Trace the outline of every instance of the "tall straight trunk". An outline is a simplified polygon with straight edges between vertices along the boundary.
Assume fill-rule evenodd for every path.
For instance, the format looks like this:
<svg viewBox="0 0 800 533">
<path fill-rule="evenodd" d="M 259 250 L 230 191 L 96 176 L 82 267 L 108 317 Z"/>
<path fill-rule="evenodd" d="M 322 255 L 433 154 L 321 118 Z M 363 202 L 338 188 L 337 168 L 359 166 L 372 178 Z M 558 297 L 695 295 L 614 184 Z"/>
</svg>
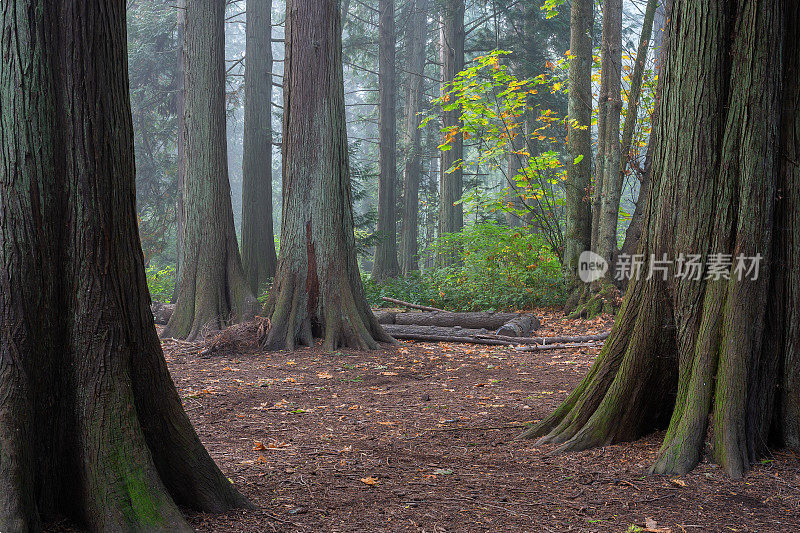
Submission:
<svg viewBox="0 0 800 533">
<path fill-rule="evenodd" d="M 235 232 L 228 177 L 225 95 L 224 35 L 225 3 L 217 0 L 190 0 L 186 5 L 185 52 L 185 130 L 187 165 L 183 189 L 185 226 L 183 232 L 181 273 L 178 282 L 178 296 L 175 310 L 163 334 L 168 337 L 197 339 L 206 328 L 213 330 L 253 316 L 258 305 L 244 275 Z"/>
<path fill-rule="evenodd" d="M 184 51 L 185 29 L 185 0 L 177 0 L 176 4 L 177 16 L 177 28 L 176 32 L 177 48 L 177 72 L 176 76 L 178 85 L 176 94 L 177 132 L 177 181 L 176 224 L 176 281 L 180 276 L 182 260 L 181 255 L 183 244 L 183 233 L 185 224 L 184 217 L 184 205 L 183 190 L 186 168 L 185 129 L 185 62 Z M 173 290 L 172 301 L 176 301 L 178 294 L 178 286 L 177 282 Z"/>
<path fill-rule="evenodd" d="M 463 208 L 459 201 L 463 192 L 463 170 L 460 163 L 463 157 L 463 139 L 461 135 L 457 135 L 450 150 L 442 152 L 441 161 L 440 190 L 439 235 L 458 232 L 463 228 Z M 465 7 L 464 0 L 445 0 L 442 10 L 442 21 L 440 47 L 442 70 L 442 90 L 446 93 L 448 85 L 454 80 L 456 74 L 464 69 L 464 50 L 465 36 L 464 23 Z M 460 118 L 460 109 L 442 112 L 443 128 L 456 128 Z M 436 260 L 443 265 L 453 263 L 457 259 L 449 254 L 441 254 Z"/>
<path fill-rule="evenodd" d="M 396 200 L 397 170 L 396 99 L 397 95 L 396 74 L 396 64 L 395 0 L 379 0 L 379 164 L 377 225 L 378 241 L 376 245 L 372 277 L 377 280 L 395 277 L 399 274 L 399 267 L 397 249 L 397 204 Z"/>
<path fill-rule="evenodd" d="M 652 170 L 652 162 L 654 145 L 652 133 L 648 143 L 640 184 L 639 192 L 629 226 L 626 231 L 625 240 L 620 251 L 622 256 L 631 256 L 636 253 L 643 231 L 644 216 L 650 193 L 650 178 Z M 651 131 L 655 131 L 659 119 L 658 114 L 659 104 L 663 90 L 664 73 L 663 68 L 667 41 L 669 37 L 668 32 L 668 19 L 667 14 L 671 9 L 671 2 L 658 2 L 654 24 L 655 36 L 653 40 L 653 47 L 655 55 L 655 69 L 658 79 L 655 95 L 655 106 L 650 119 Z M 621 280 L 620 286 L 627 287 L 627 280 Z"/>
<path fill-rule="evenodd" d="M 409 80 L 406 94 L 405 141 L 407 151 L 405 156 L 403 190 L 403 204 L 401 222 L 400 265 L 402 274 L 406 275 L 419 269 L 418 257 L 419 251 L 418 237 L 419 233 L 419 192 L 422 172 L 421 135 L 419 114 L 421 110 L 428 29 L 427 21 L 429 0 L 415 0 L 407 39 Z"/>
<path fill-rule="evenodd" d="M 170 377 L 150 313 L 145 272 L 136 219 L 134 155 L 127 64 L 125 2 L 121 0 L 28 0 L 6 5 L 0 14 L 0 185 L 0 310 L 3 327 L 0 348 L 0 531 L 39 531 L 42 516 L 67 515 L 93 531 L 190 531 L 177 505 L 208 511 L 222 511 L 248 504 L 212 462 L 193 430 Z"/>
<path fill-rule="evenodd" d="M 426 252 L 424 266 L 426 270 L 432 270 L 435 266 L 435 255 L 431 248 L 436 240 L 436 233 L 438 226 L 437 220 L 438 210 L 438 184 L 440 157 L 431 157 L 429 161 L 426 183 L 426 214 L 425 239 L 427 254 Z M 433 142 L 431 133 L 429 131 L 427 143 L 428 151 L 436 147 L 437 143 Z"/>
<path fill-rule="evenodd" d="M 526 432 L 527 436 L 558 444 L 561 452 L 634 439 L 655 428 L 667 430 L 652 472 L 679 473 L 691 471 L 700 460 L 710 427 L 713 459 L 735 478 L 741 476 L 769 445 L 800 446 L 800 357 L 800 329 L 797 318 L 800 301 L 800 166 L 796 163 L 800 147 L 800 92 L 797 81 L 800 70 L 800 5 L 786 0 L 731 0 L 703 4 L 688 0 L 676 0 L 671 16 L 674 32 L 670 35 L 659 121 L 655 132 L 652 183 L 643 239 L 638 250 L 646 257 L 679 259 L 697 253 L 705 266 L 698 275 L 676 276 L 680 261 L 666 274 L 633 278 L 611 335 L 583 382 L 553 414 Z M 746 269 L 760 267 L 749 273 L 738 268 L 740 253 Z"/>
<path fill-rule="evenodd" d="M 273 224 L 272 173 L 272 89 L 271 0 L 259 0 L 250 4 L 247 8 L 243 154 L 242 225 L 242 266 L 251 291 L 257 295 L 275 275 L 277 260 L 275 248 Z"/>
<path fill-rule="evenodd" d="M 507 225 L 511 227 L 524 227 L 526 224 L 525 212 L 521 216 L 518 212 L 527 209 L 521 196 L 525 192 L 517 186 L 515 178 L 518 176 L 523 168 L 523 156 L 517 153 L 526 149 L 526 139 L 525 122 L 517 124 L 517 130 L 510 132 L 509 150 L 507 171 L 505 184 L 509 190 L 506 195 L 505 202 L 514 211 L 506 211 L 505 216 Z"/>
<path fill-rule="evenodd" d="M 617 251 L 617 232 L 621 192 L 620 165 L 621 156 L 620 131 L 622 104 L 621 93 L 622 58 L 622 0 L 605 0 L 604 5 L 604 28 L 603 33 L 604 45 L 607 58 L 605 79 L 606 83 L 606 114 L 603 145 L 604 153 L 602 160 L 602 192 L 600 202 L 600 216 L 597 243 L 597 253 L 610 263 Z M 609 277 L 614 275 L 609 270 Z"/>
<path fill-rule="evenodd" d="M 591 173 L 591 130 L 592 96 L 591 88 L 593 5 L 592 0 L 573 0 L 571 8 L 571 30 L 568 115 L 569 125 L 568 147 L 569 157 L 565 187 L 566 215 L 564 246 L 564 267 L 571 282 L 576 282 L 578 275 L 578 260 L 581 253 L 591 248 L 591 207 L 590 203 Z"/>
<path fill-rule="evenodd" d="M 638 48 L 628 96 L 627 109 L 623 129 L 621 147 L 623 156 L 621 160 L 619 180 L 620 186 L 631 155 L 633 135 L 637 121 L 642 82 L 649 48 L 657 4 L 657 0 L 648 0 L 644 16 L 642 31 Z"/>
<path fill-rule="evenodd" d="M 266 307 L 267 316 L 271 316 L 271 327 L 263 344 L 271 349 L 292 349 L 299 344 L 311 345 L 315 336 L 324 338 L 324 348 L 331 350 L 341 346 L 363 349 L 378 348 L 378 341 L 393 342 L 377 322 L 366 301 L 356 259 L 345 111 L 339 2 L 335 0 L 288 0 L 286 8 L 286 52 L 284 76 L 283 163 L 283 209 L 279 264 L 272 293 Z"/>
</svg>

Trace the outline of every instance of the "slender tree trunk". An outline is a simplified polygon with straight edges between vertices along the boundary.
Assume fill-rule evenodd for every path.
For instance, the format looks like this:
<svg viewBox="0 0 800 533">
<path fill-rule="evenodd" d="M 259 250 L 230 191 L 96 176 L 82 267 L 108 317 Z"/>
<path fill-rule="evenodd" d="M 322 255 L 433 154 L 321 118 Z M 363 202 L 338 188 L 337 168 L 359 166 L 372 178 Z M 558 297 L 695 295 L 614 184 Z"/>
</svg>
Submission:
<svg viewBox="0 0 800 533">
<path fill-rule="evenodd" d="M 646 154 L 640 183 L 640 187 L 635 209 L 628 227 L 620 255 L 629 257 L 636 253 L 644 227 L 644 216 L 646 207 L 649 200 L 653 153 L 654 149 L 653 135 L 651 134 Z M 655 95 L 655 106 L 650 120 L 651 131 L 655 131 L 658 121 L 658 111 L 662 93 L 664 76 L 663 67 L 666 47 L 664 46 L 669 38 L 667 31 L 667 15 L 668 9 L 664 2 L 659 2 L 657 7 L 654 28 L 656 35 L 654 39 L 655 65 L 655 70 L 658 76 L 658 80 Z M 619 284 L 623 289 L 627 287 L 627 280 L 622 279 Z"/>
<path fill-rule="evenodd" d="M 128 89 L 125 4 L 122 0 L 28 0 L 5 6 L 0 15 L 0 181 L 0 269 L 2 328 L 0 351 L 0 531 L 39 531 L 42 516 L 60 514 L 72 517 L 93 531 L 190 531 L 177 505 L 208 511 L 222 511 L 248 504 L 213 463 L 195 434 L 168 373 L 152 319 L 136 220 L 133 137 Z"/>
<path fill-rule="evenodd" d="M 415 0 L 410 25 L 410 30 L 407 35 L 409 81 L 406 96 L 406 110 L 405 125 L 407 153 L 405 158 L 403 190 L 403 206 L 401 222 L 400 265 L 402 274 L 406 275 L 419 269 L 419 193 L 422 169 L 422 150 L 419 114 L 421 110 L 428 29 L 427 19 L 428 15 L 428 0 Z"/>
<path fill-rule="evenodd" d="M 463 228 L 463 208 L 459 201 L 463 192 L 463 170 L 460 165 L 463 155 L 463 138 L 458 134 L 452 144 L 451 150 L 442 152 L 440 183 L 439 235 L 458 232 Z M 447 91 L 447 85 L 453 81 L 457 73 L 464 69 L 464 44 L 465 40 L 464 23 L 465 6 L 463 0 L 445 0 L 442 12 L 441 53 L 443 92 Z M 460 117 L 460 108 L 442 113 L 443 128 L 457 127 Z M 436 261 L 443 265 L 452 263 L 457 259 L 449 254 L 440 254 Z M 453 165 L 458 166 L 454 171 Z"/>
<path fill-rule="evenodd" d="M 242 266 L 251 291 L 257 295 L 274 276 L 277 263 L 274 238 L 272 184 L 272 64 L 271 23 L 272 0 L 259 0 L 250 4 L 247 9 L 243 154 L 242 233 Z"/>
<path fill-rule="evenodd" d="M 192 0 L 187 3 L 185 36 L 186 100 L 185 130 L 187 166 L 183 190 L 185 227 L 183 232 L 182 265 L 175 311 L 164 331 L 165 336 L 178 338 L 195 339 L 202 335 L 204 329 L 221 329 L 233 322 L 252 317 L 258 305 L 244 275 L 235 232 L 228 177 L 225 98 L 224 31 L 225 3 L 217 0 Z"/>
<path fill-rule="evenodd" d="M 570 78 L 569 83 L 570 89 L 568 107 L 569 130 L 568 145 L 569 158 L 565 188 L 566 211 L 564 265 L 567 275 L 572 283 L 576 283 L 578 279 L 578 260 L 581 253 L 591 249 L 591 207 L 590 203 L 591 171 L 591 131 L 592 93 L 591 89 L 593 4 L 592 0 L 573 0 L 571 10 Z"/>
<path fill-rule="evenodd" d="M 605 79 L 606 83 L 606 114 L 603 146 L 604 150 L 602 173 L 602 192 L 600 204 L 600 217 L 597 244 L 597 253 L 610 263 L 617 252 L 617 232 L 621 192 L 620 165 L 620 131 L 622 102 L 621 98 L 622 50 L 621 32 L 622 28 L 622 0 L 605 0 L 604 5 L 604 17 L 603 44 L 607 58 Z M 609 270 L 609 276 L 614 275 Z"/>
<path fill-rule="evenodd" d="M 648 0 L 644 16 L 642 31 L 638 48 L 629 92 L 621 145 L 623 155 L 620 167 L 620 186 L 630 159 L 634 132 L 637 121 L 642 82 L 651 38 L 655 13 L 658 2 L 654 0 Z"/>
<path fill-rule="evenodd" d="M 378 240 L 375 251 L 375 257 L 372 273 L 373 279 L 380 280 L 396 277 L 399 273 L 396 232 L 397 228 L 396 214 L 397 210 L 396 194 L 397 178 L 396 98 L 397 94 L 396 77 L 396 64 L 395 0 L 380 0 L 379 5 L 379 163 L 377 228 Z"/>
<path fill-rule="evenodd" d="M 655 428 L 667 429 L 653 472 L 682 474 L 696 467 L 704 447 L 711 417 L 713 459 L 732 476 L 740 477 L 763 452 L 766 444 L 799 446 L 800 425 L 798 384 L 800 339 L 797 317 L 800 300 L 800 166 L 796 163 L 800 147 L 800 93 L 797 82 L 800 67 L 800 4 L 781 0 L 732 0 L 707 4 L 677 0 L 674 7 L 659 121 L 656 129 L 651 192 L 645 219 L 647 229 L 639 249 L 647 257 L 678 259 L 699 253 L 705 266 L 698 275 L 676 276 L 680 261 L 664 279 L 660 273 L 633 279 L 610 338 L 582 383 L 552 415 L 526 432 L 567 451 L 634 439 Z M 738 269 L 740 253 L 748 269 L 761 257 L 757 275 Z"/>
<path fill-rule="evenodd" d="M 525 141 L 526 137 L 525 126 L 524 122 L 517 125 L 517 129 L 522 131 L 512 131 L 509 146 L 508 164 L 505 184 L 509 189 L 505 199 L 507 206 L 512 208 L 517 211 L 521 211 L 525 210 L 525 203 L 520 195 L 525 193 L 517 185 L 515 179 L 520 173 L 523 168 L 523 157 L 517 152 L 525 150 L 527 146 Z M 505 213 L 506 224 L 511 227 L 524 227 L 526 224 L 525 213 L 521 214 L 509 211 Z"/>
<path fill-rule="evenodd" d="M 183 188 L 185 179 L 186 167 L 185 128 L 185 50 L 184 46 L 185 34 L 185 0 L 177 0 L 176 4 L 177 16 L 177 29 L 176 33 L 177 45 L 177 72 L 178 88 L 176 94 L 177 132 L 177 196 L 176 219 L 176 280 L 180 277 L 182 261 L 183 233 L 185 227 Z M 172 301 L 176 302 L 178 295 L 178 286 L 177 281 L 173 290 Z"/>
<path fill-rule="evenodd" d="M 438 226 L 437 216 L 439 212 L 438 207 L 438 184 L 440 157 L 431 157 L 428 164 L 428 170 L 426 184 L 426 230 L 425 239 L 427 252 L 425 256 L 425 262 L 424 266 L 426 270 L 432 270 L 435 266 L 435 254 L 430 247 L 436 242 L 436 233 Z M 427 145 L 429 150 L 438 145 L 432 141 L 432 136 L 429 130 Z"/>
<path fill-rule="evenodd" d="M 378 348 L 378 342 L 393 342 L 377 322 L 366 301 L 356 259 L 344 100 L 341 39 L 341 23 L 338 0 L 288 0 L 287 5 L 284 86 L 283 155 L 283 213 L 279 263 L 272 294 L 265 310 L 271 318 L 271 328 L 264 342 L 269 349 L 292 349 L 299 344 L 311 345 L 314 336 L 324 337 L 324 348 L 331 350 L 341 346 L 363 349 Z"/>
</svg>

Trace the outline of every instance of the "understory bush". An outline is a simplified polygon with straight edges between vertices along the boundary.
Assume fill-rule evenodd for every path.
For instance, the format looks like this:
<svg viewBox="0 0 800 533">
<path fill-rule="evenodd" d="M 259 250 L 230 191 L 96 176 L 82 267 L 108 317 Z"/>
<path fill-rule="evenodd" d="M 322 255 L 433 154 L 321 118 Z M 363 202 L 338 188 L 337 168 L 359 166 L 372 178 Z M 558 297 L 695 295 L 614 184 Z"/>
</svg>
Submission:
<svg viewBox="0 0 800 533">
<path fill-rule="evenodd" d="M 152 301 L 157 301 L 165 303 L 170 303 L 173 294 L 176 281 L 176 270 L 174 266 L 167 266 L 163 268 L 159 268 L 156 266 L 152 265 L 147 267 L 146 271 L 147 283 Z"/>
<path fill-rule="evenodd" d="M 460 260 L 457 265 L 424 272 L 378 284 L 370 279 L 365 279 L 365 287 L 370 306 L 387 306 L 380 298 L 386 296 L 414 303 L 458 311 L 479 310 L 518 310 L 541 306 L 563 305 L 566 295 L 560 262 L 542 238 L 522 228 L 512 228 L 493 222 L 485 222 L 467 227 L 461 232 L 444 236 L 435 246 L 436 251 L 455 254 Z"/>
</svg>

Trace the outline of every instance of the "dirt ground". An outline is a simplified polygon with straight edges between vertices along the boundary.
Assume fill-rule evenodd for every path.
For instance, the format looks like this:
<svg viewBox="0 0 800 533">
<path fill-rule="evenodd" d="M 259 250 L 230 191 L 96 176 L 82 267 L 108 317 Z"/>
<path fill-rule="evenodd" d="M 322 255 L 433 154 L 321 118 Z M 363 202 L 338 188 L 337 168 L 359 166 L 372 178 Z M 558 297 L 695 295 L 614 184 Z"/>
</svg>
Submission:
<svg viewBox="0 0 800 533">
<path fill-rule="evenodd" d="M 223 515 L 189 514 L 190 523 L 200 532 L 323 531 L 327 532 L 422 531 L 628 532 L 800 531 L 800 454 L 780 451 L 756 465 L 744 480 L 730 480 L 708 460 L 686 476 L 650 476 L 645 473 L 658 451 L 661 434 L 635 442 L 549 458 L 548 448 L 515 439 L 524 423 L 539 420 L 551 411 L 583 377 L 598 349 L 520 352 L 505 347 L 412 343 L 375 352 L 323 352 L 319 347 L 283 353 L 260 353 L 255 345 L 220 343 L 214 353 L 198 356 L 198 346 L 165 341 L 166 357 L 188 412 L 204 444 L 225 473 L 260 509 Z M 611 329 L 609 317 L 588 321 L 567 321 L 557 312 L 541 310 L 543 335 L 599 333 Z"/>
</svg>

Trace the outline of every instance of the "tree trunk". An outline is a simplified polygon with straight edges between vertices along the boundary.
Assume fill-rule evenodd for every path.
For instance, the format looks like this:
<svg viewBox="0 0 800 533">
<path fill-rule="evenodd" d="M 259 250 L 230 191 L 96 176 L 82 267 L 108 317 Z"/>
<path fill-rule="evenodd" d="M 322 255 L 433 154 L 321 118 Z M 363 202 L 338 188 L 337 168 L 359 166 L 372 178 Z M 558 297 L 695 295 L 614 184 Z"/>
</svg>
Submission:
<svg viewBox="0 0 800 533">
<path fill-rule="evenodd" d="M 636 57 L 634 69 L 631 79 L 631 84 L 629 92 L 621 145 L 623 157 L 621 159 L 619 180 L 621 188 L 623 178 L 631 156 L 633 137 L 638 116 L 638 109 L 642 83 L 649 47 L 657 4 L 657 0 L 648 0 L 644 16 L 642 31 Z"/>
<path fill-rule="evenodd" d="M 407 36 L 409 81 L 406 96 L 406 106 L 405 127 L 407 152 L 405 158 L 403 190 L 403 203 L 401 223 L 400 264 L 402 274 L 407 275 L 419 269 L 419 193 L 422 169 L 422 151 L 419 113 L 421 109 L 428 28 L 427 20 L 428 14 L 428 0 L 416 0 L 413 9 L 409 32 Z"/>
<path fill-rule="evenodd" d="M 463 170 L 460 165 L 463 155 L 463 139 L 461 135 L 457 135 L 448 151 L 443 151 L 441 156 L 440 185 L 439 235 L 459 232 L 463 227 L 463 206 L 459 202 L 463 189 Z M 464 21 L 465 7 L 464 0 L 445 0 L 442 10 L 441 53 L 443 93 L 448 91 L 448 84 L 452 83 L 457 73 L 464 69 L 464 44 L 465 40 Z M 442 112 L 443 128 L 453 128 L 458 125 L 460 117 L 460 109 Z M 442 265 L 452 264 L 457 259 L 448 253 L 440 253 L 436 260 Z M 454 164 L 457 168 L 453 169 Z"/>
<path fill-rule="evenodd" d="M 566 211 L 564 266 L 569 279 L 574 285 L 578 279 L 578 260 L 581 253 L 591 249 L 591 207 L 590 203 L 591 173 L 591 134 L 592 94 L 591 89 L 593 5 L 592 0 L 572 0 L 571 12 L 570 77 L 569 84 L 570 88 L 568 107 L 569 129 L 568 146 L 569 158 L 565 188 Z"/>
<path fill-rule="evenodd" d="M 125 2 L 90 0 L 26 0 L 5 7 L 0 16 L 0 49 L 4 53 L 0 74 L 0 189 L 0 243 L 0 306 L 3 328 L 0 338 L 0 512 L 0 531 L 28 531 L 41 529 L 40 516 L 68 515 L 93 531 L 190 531 L 177 505 L 208 511 L 222 511 L 248 504 L 215 465 L 193 431 L 167 369 L 153 323 L 136 221 L 133 137 L 127 72 Z"/>
<path fill-rule="evenodd" d="M 177 44 L 177 72 L 176 76 L 178 85 L 176 94 L 177 132 L 177 160 L 176 227 L 176 281 L 180 276 L 182 263 L 183 233 L 185 224 L 184 217 L 184 205 L 183 190 L 186 168 L 185 129 L 185 50 L 184 46 L 185 38 L 185 0 L 176 0 L 177 20 L 176 38 Z M 176 282 L 171 299 L 175 303 L 178 295 L 178 285 Z"/>
<path fill-rule="evenodd" d="M 622 103 L 621 97 L 622 51 L 622 0 L 607 0 L 604 4 L 603 43 L 605 54 L 605 67 L 604 80 L 606 84 L 606 115 L 603 136 L 604 153 L 602 163 L 602 192 L 600 202 L 600 216 L 597 243 L 597 253 L 610 263 L 617 251 L 617 232 L 621 192 L 620 159 L 620 130 Z"/>
<path fill-rule="evenodd" d="M 373 280 L 382 280 L 395 277 L 399 274 L 399 268 L 396 239 L 397 225 L 396 219 L 397 207 L 396 196 L 397 170 L 396 153 L 397 149 L 396 128 L 396 97 L 397 93 L 395 64 L 396 58 L 395 12 L 394 0 L 380 0 L 379 5 L 379 162 L 377 228 L 378 239 L 375 249 L 375 257 L 372 273 Z"/>
<path fill-rule="evenodd" d="M 508 166 L 505 185 L 510 189 L 505 198 L 506 206 L 512 208 L 516 211 L 522 211 L 526 209 L 525 203 L 521 195 L 524 195 L 524 190 L 519 188 L 515 178 L 522 172 L 524 161 L 524 157 L 517 152 L 527 150 L 525 123 L 521 122 L 515 125 L 515 131 L 510 132 L 511 139 L 509 143 Z M 507 211 L 505 215 L 506 222 L 509 227 L 515 227 L 520 228 L 526 225 L 525 214 L 521 215 L 515 212 Z"/>
<path fill-rule="evenodd" d="M 193 340 L 201 336 L 203 328 L 222 329 L 231 323 L 253 316 L 258 305 L 244 276 L 235 233 L 228 177 L 225 96 L 224 31 L 225 3 L 214 0 L 193 0 L 187 3 L 185 36 L 186 102 L 185 133 L 187 156 L 187 167 L 183 190 L 185 227 L 183 232 L 182 263 L 176 308 L 164 332 L 164 336 Z"/>
<path fill-rule="evenodd" d="M 272 325 L 264 344 L 270 349 L 292 349 L 299 344 L 311 345 L 314 336 L 323 336 L 325 348 L 331 350 L 344 346 L 360 349 L 377 348 L 379 342 L 393 341 L 378 324 L 366 301 L 356 259 L 344 100 L 339 2 L 335 0 L 289 0 L 287 4 L 284 87 L 283 154 L 283 213 L 279 263 L 273 290 L 266 309 Z"/>
<path fill-rule="evenodd" d="M 628 227 L 623 245 L 620 251 L 620 256 L 629 257 L 636 253 L 642 234 L 644 223 L 644 216 L 650 193 L 650 180 L 654 147 L 653 136 L 651 133 L 640 181 L 640 187 L 635 209 Z M 655 71 L 658 75 L 658 79 L 655 96 L 655 106 L 650 120 L 651 126 L 651 131 L 655 131 L 658 121 L 658 110 L 663 88 L 664 73 L 663 68 L 666 49 L 662 46 L 668 41 L 667 26 L 667 7 L 661 2 L 657 4 L 654 26 L 656 35 L 653 40 L 654 44 L 653 48 L 655 53 Z M 617 284 L 623 289 L 627 287 L 627 280 L 623 279 Z M 618 256 L 617 263 L 621 260 Z"/>
<path fill-rule="evenodd" d="M 656 131 L 651 193 L 640 252 L 678 260 L 681 254 L 700 254 L 707 266 L 700 276 L 647 276 L 632 280 L 611 336 L 583 382 L 553 414 L 529 430 L 525 435 L 560 444 L 559 451 L 574 450 L 634 439 L 655 428 L 668 428 L 653 471 L 660 473 L 684 473 L 696 467 L 704 447 L 711 415 L 713 458 L 732 476 L 741 476 L 769 445 L 800 445 L 800 393 L 798 388 L 800 337 L 797 316 L 800 300 L 800 170 L 797 163 L 800 150 L 800 93 L 797 82 L 800 71 L 800 5 L 794 2 L 741 0 L 704 4 L 681 0 L 675 2 L 658 127 Z M 737 271 L 737 255 L 762 258 L 758 274 Z M 707 265 L 717 263 L 727 275 L 714 275 Z M 732 254 L 729 265 L 719 254 Z"/>
<path fill-rule="evenodd" d="M 274 276 L 277 263 L 273 225 L 272 165 L 272 87 L 271 0 L 260 0 L 249 5 L 247 11 L 243 149 L 242 222 L 242 266 L 251 291 L 257 295 Z"/>
<path fill-rule="evenodd" d="M 426 214 L 425 235 L 426 252 L 424 263 L 424 269 L 429 270 L 435 269 L 435 251 L 431 248 L 436 239 L 436 234 L 438 227 L 438 182 L 437 178 L 440 176 L 439 167 L 441 160 L 441 155 L 431 157 L 428 163 L 428 169 L 426 183 L 426 199 L 425 210 Z M 428 133 L 427 140 L 428 151 L 434 150 L 437 144 L 435 143 L 431 128 Z"/>
</svg>

